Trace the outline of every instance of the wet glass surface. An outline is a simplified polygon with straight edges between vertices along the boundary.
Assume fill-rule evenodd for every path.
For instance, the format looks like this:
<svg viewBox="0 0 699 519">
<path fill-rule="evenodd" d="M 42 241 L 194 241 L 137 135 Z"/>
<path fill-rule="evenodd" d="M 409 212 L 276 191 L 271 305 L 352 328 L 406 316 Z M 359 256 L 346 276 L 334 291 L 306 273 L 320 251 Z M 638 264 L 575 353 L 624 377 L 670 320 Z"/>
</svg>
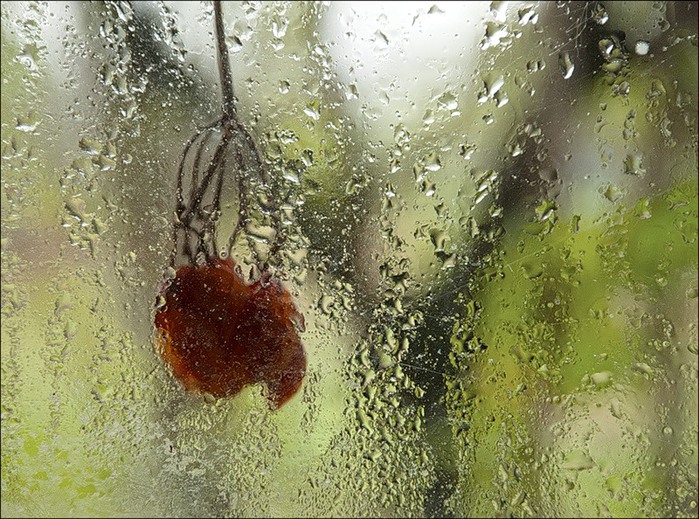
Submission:
<svg viewBox="0 0 699 519">
<path fill-rule="evenodd" d="M 194 154 L 186 162 L 185 194 L 205 178 L 211 162 L 222 174 L 218 200 L 212 187 L 203 189 L 189 251 L 178 236 L 178 166 L 188 140 L 223 114 L 212 2 L 2 2 L 2 516 L 697 516 L 697 147 L 697 3 L 687 2 L 457 2 L 373 3 L 223 2 L 223 25 L 237 120 L 250 135 L 235 130 L 220 162 L 214 157 L 225 127 L 212 127 L 197 169 Z M 180 376 L 159 344 L 155 316 L 169 308 L 163 292 L 182 265 L 215 261 L 233 261 L 244 286 L 265 286 L 266 310 L 237 311 L 229 299 L 206 296 L 197 315 L 185 301 L 187 344 L 216 344 L 223 332 L 201 331 L 195 321 L 205 315 L 211 330 L 243 329 L 245 383 L 221 399 L 213 384 L 184 388 L 188 375 L 219 377 L 237 361 L 193 356 Z M 249 337 L 290 337 L 297 333 L 307 360 L 300 387 L 276 410 L 269 377 L 252 375 L 277 349 Z M 209 280 L 190 292 L 193 297 L 229 289 Z M 213 277 L 234 286 L 233 275 Z"/>
</svg>

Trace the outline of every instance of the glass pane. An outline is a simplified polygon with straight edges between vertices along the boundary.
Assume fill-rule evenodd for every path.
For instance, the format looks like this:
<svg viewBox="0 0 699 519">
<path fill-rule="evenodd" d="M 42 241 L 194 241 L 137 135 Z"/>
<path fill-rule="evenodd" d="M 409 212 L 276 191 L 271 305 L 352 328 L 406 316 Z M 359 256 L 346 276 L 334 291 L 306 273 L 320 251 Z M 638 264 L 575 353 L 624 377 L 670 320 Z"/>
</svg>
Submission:
<svg viewBox="0 0 699 519">
<path fill-rule="evenodd" d="M 698 448 L 697 217 L 697 4 L 693 2 L 223 2 L 119 2 L 2 2 L 2 516 L 696 516 Z"/>
</svg>

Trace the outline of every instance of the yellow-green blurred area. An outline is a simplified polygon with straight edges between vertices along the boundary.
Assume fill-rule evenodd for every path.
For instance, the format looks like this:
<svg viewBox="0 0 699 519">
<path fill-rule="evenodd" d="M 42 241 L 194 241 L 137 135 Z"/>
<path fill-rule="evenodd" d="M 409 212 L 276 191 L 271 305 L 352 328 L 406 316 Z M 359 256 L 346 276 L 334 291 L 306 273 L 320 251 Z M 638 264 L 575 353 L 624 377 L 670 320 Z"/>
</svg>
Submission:
<svg viewBox="0 0 699 519">
<path fill-rule="evenodd" d="M 273 270 L 292 293 L 307 326 L 302 338 L 309 365 L 302 389 L 279 411 L 270 411 L 261 386 L 250 386 L 231 399 L 185 392 L 154 348 L 155 301 L 166 278 L 172 238 L 177 162 L 188 137 L 221 114 L 211 2 L 2 2 L 2 404 L 2 517 L 142 516 L 697 517 L 698 395 L 697 3 L 691 2 L 455 2 L 372 3 L 223 2 L 224 20 L 239 117 L 256 140 L 268 164 L 288 239 Z M 237 262 L 252 266 L 264 240 L 252 234 L 232 251 Z M 217 234 L 229 234 L 236 224 L 237 199 L 226 199 Z"/>
</svg>

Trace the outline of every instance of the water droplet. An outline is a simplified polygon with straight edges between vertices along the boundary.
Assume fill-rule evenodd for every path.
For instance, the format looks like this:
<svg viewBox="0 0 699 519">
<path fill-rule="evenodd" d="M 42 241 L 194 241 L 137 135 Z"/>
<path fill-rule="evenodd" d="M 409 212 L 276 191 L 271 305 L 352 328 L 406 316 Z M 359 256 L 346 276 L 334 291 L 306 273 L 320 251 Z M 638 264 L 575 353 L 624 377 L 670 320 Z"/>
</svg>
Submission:
<svg viewBox="0 0 699 519">
<path fill-rule="evenodd" d="M 328 295 L 323 295 L 319 301 L 318 305 L 322 312 L 327 315 L 332 315 L 332 308 L 334 303 L 334 299 Z"/>
<path fill-rule="evenodd" d="M 592 381 L 596 388 L 602 388 L 606 387 L 610 385 L 612 380 L 612 374 L 607 371 L 595 373 L 590 376 L 591 381 Z"/>
<path fill-rule="evenodd" d="M 79 198 L 71 198 L 66 204 L 66 209 L 74 216 L 82 220 L 85 218 L 84 214 L 86 206 L 85 201 Z"/>
<path fill-rule="evenodd" d="M 442 168 L 440 158 L 437 152 L 431 152 L 425 159 L 425 169 L 429 171 L 434 172 L 438 171 Z"/>
<path fill-rule="evenodd" d="M 554 182 L 558 180 L 558 171 L 554 168 L 544 168 L 539 171 L 539 177 L 543 180 L 547 182 Z"/>
<path fill-rule="evenodd" d="M 563 469 L 579 471 L 592 469 L 595 465 L 594 462 L 588 454 L 581 450 L 575 450 L 567 455 L 562 466 Z"/>
<path fill-rule="evenodd" d="M 642 154 L 638 153 L 628 154 L 624 161 L 624 173 L 630 175 L 641 176 L 645 175 L 646 171 L 642 163 Z"/>
<path fill-rule="evenodd" d="M 73 339 L 76 335 L 78 331 L 78 328 L 74 321 L 70 320 L 68 320 L 65 324 L 64 331 L 64 335 L 67 340 L 69 340 Z"/>
<path fill-rule="evenodd" d="M 38 119 L 34 113 L 30 113 L 25 116 L 18 116 L 16 119 L 15 129 L 24 132 L 29 133 L 35 131 L 39 123 Z"/>
<path fill-rule="evenodd" d="M 597 24 L 602 25 L 606 24 L 609 18 L 607 11 L 601 3 L 596 3 L 593 8 L 592 18 Z"/>
<path fill-rule="evenodd" d="M 272 20 L 272 32 L 275 38 L 282 38 L 285 36 L 288 26 L 288 18 L 280 16 L 274 16 Z"/>
<path fill-rule="evenodd" d="M 569 79 L 573 74 L 575 67 L 571 60 L 569 53 L 567 52 L 560 53 L 558 58 L 559 68 L 564 79 Z"/>
<path fill-rule="evenodd" d="M 642 219 L 648 219 L 652 217 L 652 213 L 650 211 L 650 203 L 648 198 L 641 198 L 637 203 L 634 209 L 634 214 L 637 218 Z"/>
<path fill-rule="evenodd" d="M 486 29 L 485 36 L 481 43 L 481 48 L 485 50 L 491 47 L 497 46 L 501 44 L 505 45 L 510 43 L 509 31 L 506 24 L 490 21 L 486 23 Z"/>
<path fill-rule="evenodd" d="M 353 99 L 357 99 L 359 96 L 358 90 L 356 84 L 352 83 L 345 88 L 344 92 L 345 94 L 345 98 L 348 100 Z"/>
<path fill-rule="evenodd" d="M 306 107 L 304 108 L 304 112 L 308 117 L 314 121 L 318 121 L 320 117 L 320 104 L 318 100 L 314 100 L 306 104 Z"/>
<path fill-rule="evenodd" d="M 300 156 L 301 160 L 306 167 L 309 167 L 313 165 L 314 161 L 313 152 L 309 149 L 305 149 L 301 154 Z"/>
<path fill-rule="evenodd" d="M 237 35 L 227 36 L 227 41 L 229 45 L 230 50 L 234 53 L 237 53 L 241 51 L 243 47 L 243 43 Z"/>
<path fill-rule="evenodd" d="M 477 148 L 475 144 L 462 144 L 459 148 L 459 155 L 460 155 L 466 160 L 470 160 Z"/>
<path fill-rule="evenodd" d="M 389 40 L 385 34 L 379 30 L 374 33 L 374 37 L 373 39 L 379 48 L 387 48 L 389 44 Z"/>
<path fill-rule="evenodd" d="M 650 44 L 648 41 L 640 40 L 636 42 L 634 49 L 637 55 L 643 56 L 648 54 L 648 53 L 650 49 Z"/>
<path fill-rule="evenodd" d="M 93 139 L 87 138 L 82 138 L 79 142 L 79 148 L 89 155 L 97 156 L 101 153 L 103 148 L 102 144 L 97 141 Z"/>
<path fill-rule="evenodd" d="M 456 97 L 450 92 L 446 92 L 440 96 L 437 101 L 441 105 L 447 109 L 451 111 L 456 110 L 458 106 L 458 102 Z"/>
<path fill-rule="evenodd" d="M 446 246 L 449 239 L 449 235 L 444 231 L 440 229 L 432 229 L 430 232 L 430 238 L 435 249 L 435 252 L 443 252 Z"/>
<path fill-rule="evenodd" d="M 528 6 L 524 8 L 518 10 L 519 25 L 536 24 L 538 21 L 538 14 L 533 6 Z"/>
<path fill-rule="evenodd" d="M 610 183 L 606 188 L 602 188 L 601 192 L 605 198 L 611 202 L 615 203 L 616 202 L 623 197 L 624 193 L 622 189 Z"/>
</svg>

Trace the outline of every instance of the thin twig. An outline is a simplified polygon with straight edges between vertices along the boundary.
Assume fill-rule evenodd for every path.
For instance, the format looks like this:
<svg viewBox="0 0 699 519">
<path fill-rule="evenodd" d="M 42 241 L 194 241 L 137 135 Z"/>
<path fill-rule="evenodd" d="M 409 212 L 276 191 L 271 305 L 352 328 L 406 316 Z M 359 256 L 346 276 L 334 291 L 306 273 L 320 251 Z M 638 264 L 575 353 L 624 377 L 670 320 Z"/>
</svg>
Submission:
<svg viewBox="0 0 699 519">
<path fill-rule="evenodd" d="M 205 193 L 211 183 L 214 174 L 218 171 L 223 174 L 219 167 L 228 144 L 232 136 L 232 126 L 227 122 L 223 125 L 221 140 L 218 145 L 210 162 L 205 175 L 202 180 L 202 182 L 199 186 L 194 195 L 191 206 L 186 209 L 181 217 L 184 223 L 188 223 L 197 208 L 199 208 Z"/>
<path fill-rule="evenodd" d="M 246 172 L 254 169 L 264 187 L 270 191 L 269 205 L 276 233 L 270 248 L 269 258 L 276 255 L 287 237 L 282 228 L 282 217 L 278 203 L 273 195 L 275 188 L 263 157 L 253 137 L 238 120 L 237 116 L 230 64 L 224 29 L 221 0 L 214 0 L 215 36 L 217 51 L 218 68 L 222 100 L 222 116 L 196 133 L 186 144 L 178 167 L 177 200 L 176 219 L 173 231 L 175 246 L 170 260 L 173 267 L 177 256 L 178 233 L 181 228 L 185 231 L 183 253 L 194 262 L 191 238 L 197 239 L 193 249 L 208 257 L 218 253 L 215 235 L 215 225 L 221 214 L 220 208 L 224 177 L 228 168 L 238 189 L 239 206 L 238 221 L 228 243 L 229 254 L 240 234 L 246 227 L 250 220 L 247 177 Z M 221 131 L 220 139 L 205 166 L 201 164 L 213 133 Z M 202 208 L 206 194 L 213 184 L 212 210 L 209 214 Z M 192 168 L 188 199 L 184 200 L 185 168 Z M 232 144 L 235 158 L 232 165 L 228 153 Z M 255 257 L 259 260 L 257 253 L 253 250 Z M 269 266 L 265 262 L 263 270 Z M 193 160 L 190 154 L 194 151 Z"/>
<path fill-rule="evenodd" d="M 241 231 L 246 226 L 248 217 L 247 206 L 247 196 L 243 176 L 239 174 L 237 176 L 237 185 L 239 200 L 238 220 L 235 228 L 229 239 L 228 250 L 231 251 Z M 240 150 L 236 144 L 235 153 L 235 169 L 238 173 L 242 169 L 243 165 Z"/>
<path fill-rule="evenodd" d="M 230 65 L 223 23 L 223 18 L 221 4 L 220 0 L 214 0 L 215 28 L 215 34 L 218 52 L 218 65 L 222 94 L 222 109 L 225 117 L 235 119 L 235 102 Z"/>
<path fill-rule="evenodd" d="M 195 156 L 192 169 L 192 176 L 190 192 L 190 201 L 194 198 L 196 187 L 199 181 L 199 167 L 203 153 L 213 133 L 214 132 L 208 131 L 204 135 L 204 136 L 201 140 L 200 144 Z"/>
<path fill-rule="evenodd" d="M 183 213 L 187 208 L 184 202 L 183 191 L 184 168 L 190 149 L 201 135 L 208 129 L 212 128 L 219 124 L 220 120 L 215 121 L 217 122 L 212 123 L 205 128 L 199 131 L 192 136 L 185 145 L 178 167 L 177 184 L 177 192 L 176 190 L 177 203 L 175 211 L 177 222 L 181 224 L 181 217 Z M 173 225 L 173 235 L 174 247 L 170 259 L 170 266 L 174 268 L 176 259 L 177 237 L 178 225 Z"/>
</svg>

